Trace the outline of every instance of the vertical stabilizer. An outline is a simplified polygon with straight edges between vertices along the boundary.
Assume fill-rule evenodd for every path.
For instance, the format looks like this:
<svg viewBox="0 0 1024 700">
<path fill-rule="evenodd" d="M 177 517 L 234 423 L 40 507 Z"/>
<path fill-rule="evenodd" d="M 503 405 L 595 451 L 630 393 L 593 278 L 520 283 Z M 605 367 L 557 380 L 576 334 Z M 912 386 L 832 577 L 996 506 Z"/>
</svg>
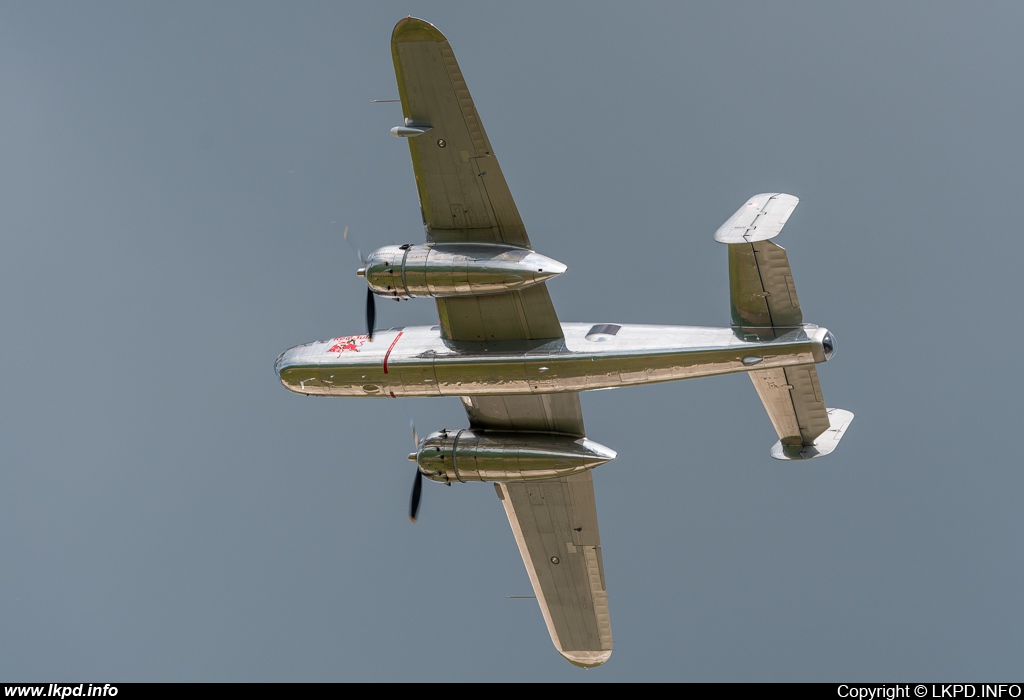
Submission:
<svg viewBox="0 0 1024 700">
<path fill-rule="evenodd" d="M 728 245 L 732 327 L 738 337 L 751 341 L 770 341 L 802 326 L 803 316 L 785 249 L 768 240 L 778 235 L 799 202 L 795 196 L 779 193 L 767 193 L 753 196 L 715 233 L 715 240 Z M 748 373 L 780 439 L 772 449 L 772 457 L 784 460 L 808 459 L 828 454 L 835 448 L 853 417 L 851 412 L 825 407 L 815 365 L 809 365 L 753 370 Z"/>
</svg>

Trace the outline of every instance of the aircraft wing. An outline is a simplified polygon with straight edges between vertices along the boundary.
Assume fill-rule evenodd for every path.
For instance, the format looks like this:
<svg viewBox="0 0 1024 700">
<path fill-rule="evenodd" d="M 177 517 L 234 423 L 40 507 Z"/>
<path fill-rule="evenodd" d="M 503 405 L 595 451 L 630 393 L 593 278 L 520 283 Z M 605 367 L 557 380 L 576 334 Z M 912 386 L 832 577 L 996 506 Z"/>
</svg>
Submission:
<svg viewBox="0 0 1024 700">
<path fill-rule="evenodd" d="M 432 24 L 410 17 L 399 21 L 392 35 L 392 51 L 403 114 L 408 123 L 431 128 L 422 134 L 408 139 L 427 240 L 442 243 L 462 242 L 499 243 L 533 249 L 528 236 L 449 43 Z M 523 290 L 479 297 L 440 298 L 436 300 L 444 338 L 457 341 L 490 341 L 561 338 L 563 334 L 544 283 Z"/>
<path fill-rule="evenodd" d="M 533 249 L 451 48 L 442 33 L 425 21 L 409 17 L 398 22 L 392 35 L 392 52 L 406 126 L 423 132 L 408 138 L 427 240 L 440 243 L 467 242 L 506 244 Z M 598 666 L 610 657 L 612 644 L 592 478 L 590 471 L 559 479 L 495 484 L 518 545 L 552 641 L 561 654 L 575 665 Z M 528 341 L 564 337 L 545 284 L 537 284 L 523 290 L 483 296 L 436 299 L 443 338 L 453 341 Z M 463 397 L 472 429 L 511 432 L 561 433 L 583 438 L 584 428 L 578 392 L 560 394 Z"/>
<path fill-rule="evenodd" d="M 503 504 L 552 641 L 560 653 L 573 664 L 587 667 L 601 664 L 611 656 L 612 642 L 592 474 L 588 471 L 559 479 L 495 484 L 496 491 Z M 473 429 L 486 430 L 563 433 L 579 437 L 585 435 L 578 392 L 556 394 L 470 397 L 462 398 Z"/>
<path fill-rule="evenodd" d="M 586 472 L 554 480 L 495 484 L 521 553 L 552 641 L 560 653 L 573 664 L 586 667 L 602 664 L 611 656 L 612 640 L 591 471 Z"/>
<path fill-rule="evenodd" d="M 471 428 L 481 430 L 558 433 L 581 437 L 585 436 L 581 407 L 578 392 L 546 394 L 462 397 L 470 422 Z"/>
</svg>

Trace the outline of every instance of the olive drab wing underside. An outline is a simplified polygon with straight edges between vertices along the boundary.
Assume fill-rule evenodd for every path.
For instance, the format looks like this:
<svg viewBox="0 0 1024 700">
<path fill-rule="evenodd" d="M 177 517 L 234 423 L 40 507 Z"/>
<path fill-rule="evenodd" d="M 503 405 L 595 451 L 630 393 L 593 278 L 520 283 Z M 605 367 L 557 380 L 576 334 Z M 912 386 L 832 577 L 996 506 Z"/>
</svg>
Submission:
<svg viewBox="0 0 1024 700">
<path fill-rule="evenodd" d="M 438 29 L 420 19 L 406 18 L 399 22 L 392 35 L 392 52 L 405 123 L 430 129 L 408 139 L 427 241 L 439 243 L 494 243 L 533 248 L 450 45 Z M 444 336 L 452 340 L 483 341 L 559 338 L 563 334 L 544 283 L 523 290 L 478 297 L 437 298 L 436 302 Z"/>
<path fill-rule="evenodd" d="M 579 666 L 593 666 L 605 662 L 612 653 L 612 638 L 591 471 L 555 480 L 495 484 L 521 553 L 552 641 L 560 653 L 569 661 Z"/>
<path fill-rule="evenodd" d="M 446 38 L 431 24 L 411 17 L 400 21 L 393 32 L 392 50 L 405 126 L 392 131 L 408 139 L 427 241 L 436 243 L 480 243 L 533 248 L 453 52 Z M 584 666 L 598 665 L 610 658 L 612 643 L 591 471 L 566 476 L 530 482 L 495 483 L 554 645 L 572 663 Z M 478 296 L 436 298 L 442 337 L 453 342 L 529 341 L 563 339 L 563 332 L 544 282 L 521 290 Z M 583 438 L 585 434 L 578 392 L 554 394 L 463 397 L 472 430 L 530 434 L 541 433 Z"/>
</svg>

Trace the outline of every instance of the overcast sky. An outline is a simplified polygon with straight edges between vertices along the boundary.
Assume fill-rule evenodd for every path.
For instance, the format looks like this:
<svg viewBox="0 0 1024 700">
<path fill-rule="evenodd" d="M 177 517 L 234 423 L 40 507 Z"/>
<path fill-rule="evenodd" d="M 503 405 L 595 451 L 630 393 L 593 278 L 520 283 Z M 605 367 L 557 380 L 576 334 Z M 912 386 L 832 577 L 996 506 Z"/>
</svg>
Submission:
<svg viewBox="0 0 1024 700">
<path fill-rule="evenodd" d="M 449 3 L 71 3 L 7 2 L 0 7 L 0 325 L 5 351 L 0 407 L 0 680 L 184 681 L 479 680 L 1002 680 L 1019 678 L 1024 637 L 1021 430 L 1021 294 L 1022 88 L 1021 3 Z M 835 454 L 803 464 L 770 460 L 775 434 L 748 378 L 738 375 L 583 395 L 588 436 L 620 454 L 594 473 L 615 650 L 607 665 L 589 672 L 572 667 L 554 651 L 535 601 L 505 598 L 531 590 L 505 515 L 490 485 L 425 486 L 419 523 L 406 519 L 412 477 L 408 415 L 423 433 L 468 424 L 457 399 L 312 399 L 288 393 L 273 374 L 274 357 L 290 345 L 362 331 L 365 289 L 341 232 L 347 225 L 362 249 L 423 240 L 407 144 L 387 134 L 402 119 L 399 105 L 368 102 L 397 97 L 389 43 L 393 24 L 410 13 L 432 22 L 449 37 L 535 247 L 570 267 L 548 286 L 562 321 L 728 325 L 727 253 L 712 234 L 751 194 L 790 192 L 802 201 L 777 242 L 787 248 L 806 319 L 834 331 L 839 352 L 819 370 L 826 403 L 857 414 Z M 438 322 L 431 300 L 378 304 L 379 326 Z"/>
</svg>

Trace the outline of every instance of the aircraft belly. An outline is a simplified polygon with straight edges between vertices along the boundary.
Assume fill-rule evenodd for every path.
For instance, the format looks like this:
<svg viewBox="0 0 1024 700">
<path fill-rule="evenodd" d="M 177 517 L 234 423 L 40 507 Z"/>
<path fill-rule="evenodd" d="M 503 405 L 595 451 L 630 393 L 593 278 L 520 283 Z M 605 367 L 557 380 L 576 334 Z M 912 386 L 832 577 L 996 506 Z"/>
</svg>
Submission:
<svg viewBox="0 0 1024 700">
<path fill-rule="evenodd" d="M 524 361 L 516 357 L 474 358 L 459 357 L 451 360 L 435 360 L 435 371 L 437 378 L 439 392 L 443 395 L 452 396 L 461 396 L 479 394 L 530 393 Z"/>
<path fill-rule="evenodd" d="M 523 348 L 500 344 L 445 344 L 435 332 L 411 328 L 399 333 L 383 333 L 372 349 L 362 345 L 359 351 L 331 355 L 314 347 L 304 348 L 292 358 L 286 354 L 278 369 L 283 384 L 294 392 L 315 395 L 376 397 L 421 396 L 466 396 L 536 394 L 597 390 L 780 367 L 818 363 L 816 342 L 803 335 L 766 342 L 745 342 L 724 329 L 715 335 L 693 333 L 687 340 L 701 340 L 702 344 L 652 347 L 650 336 L 636 340 L 616 338 L 613 342 L 579 344 L 567 336 L 568 343 L 548 342 Z"/>
<path fill-rule="evenodd" d="M 417 364 L 413 365 L 401 365 L 389 366 L 389 372 L 387 380 L 389 389 L 397 395 L 410 396 L 437 396 L 441 395 L 434 372 L 433 364 Z"/>
<path fill-rule="evenodd" d="M 438 392 L 442 395 L 461 396 L 505 394 L 547 393 L 604 389 L 747 371 L 751 368 L 744 364 L 744 358 L 754 357 L 749 350 L 734 347 L 725 349 L 667 352 L 657 354 L 569 357 L 562 355 L 530 357 L 524 362 L 506 358 L 459 358 L 456 362 L 437 358 L 435 365 Z M 813 351 L 808 343 L 794 346 L 758 347 L 758 369 L 814 363 Z"/>
<path fill-rule="evenodd" d="M 281 372 L 282 382 L 292 391 L 314 395 L 353 396 L 459 396 L 546 393 L 594 390 L 678 380 L 728 373 L 815 363 L 810 345 L 760 347 L 757 363 L 753 367 L 744 364 L 744 358 L 755 357 L 750 350 L 739 348 L 668 352 L 655 354 L 570 357 L 564 355 L 532 356 L 528 359 L 503 357 L 437 359 L 430 361 L 389 363 L 387 375 L 381 365 L 346 364 L 288 368 Z"/>
<path fill-rule="evenodd" d="M 280 379 L 283 385 L 291 391 L 309 395 L 322 395 L 326 393 L 321 385 L 319 373 L 316 367 L 295 367 L 280 371 Z"/>
<path fill-rule="evenodd" d="M 387 395 L 382 373 L 379 367 L 339 366 L 334 367 L 321 366 L 321 377 L 332 375 L 331 385 L 323 384 L 324 395 L 383 397 Z"/>
</svg>

